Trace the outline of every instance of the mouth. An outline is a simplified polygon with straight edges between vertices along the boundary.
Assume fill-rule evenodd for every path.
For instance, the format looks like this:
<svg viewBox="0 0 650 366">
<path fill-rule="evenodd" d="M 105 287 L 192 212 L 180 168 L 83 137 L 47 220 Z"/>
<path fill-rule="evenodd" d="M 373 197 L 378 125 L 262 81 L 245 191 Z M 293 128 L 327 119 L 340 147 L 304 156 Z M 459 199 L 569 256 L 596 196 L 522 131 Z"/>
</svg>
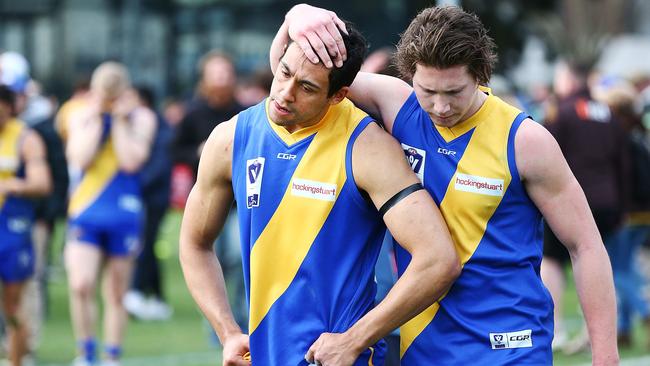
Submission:
<svg viewBox="0 0 650 366">
<path fill-rule="evenodd" d="M 278 102 L 274 100 L 273 102 L 273 106 L 276 111 L 281 115 L 287 115 L 292 113 L 291 110 L 285 107 L 281 106 Z"/>
</svg>

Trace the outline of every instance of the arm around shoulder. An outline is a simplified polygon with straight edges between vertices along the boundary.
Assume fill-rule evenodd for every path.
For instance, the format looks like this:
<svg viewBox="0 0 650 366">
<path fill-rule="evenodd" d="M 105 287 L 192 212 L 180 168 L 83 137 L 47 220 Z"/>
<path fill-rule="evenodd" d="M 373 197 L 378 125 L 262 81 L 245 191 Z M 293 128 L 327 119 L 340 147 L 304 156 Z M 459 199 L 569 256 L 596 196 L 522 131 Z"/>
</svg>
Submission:
<svg viewBox="0 0 650 366">
<path fill-rule="evenodd" d="M 413 91 L 410 85 L 402 80 L 392 76 L 376 74 L 364 72 L 359 72 L 350 88 L 350 92 L 348 96 L 357 106 L 382 122 L 388 132 L 392 133 L 393 124 L 400 110 Z"/>
</svg>

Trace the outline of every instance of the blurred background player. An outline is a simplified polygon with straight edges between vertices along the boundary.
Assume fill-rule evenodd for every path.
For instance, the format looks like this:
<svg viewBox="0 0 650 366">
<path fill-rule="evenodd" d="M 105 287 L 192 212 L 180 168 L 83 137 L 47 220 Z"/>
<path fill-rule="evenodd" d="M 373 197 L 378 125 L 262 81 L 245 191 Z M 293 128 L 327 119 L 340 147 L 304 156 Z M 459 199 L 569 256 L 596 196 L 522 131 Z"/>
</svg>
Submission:
<svg viewBox="0 0 650 366">
<path fill-rule="evenodd" d="M 46 162 L 52 179 L 52 193 L 43 197 L 32 197 L 34 212 L 34 221 L 32 227 L 32 238 L 34 249 L 34 272 L 30 279 L 25 286 L 20 312 L 28 328 L 27 355 L 22 359 L 27 363 L 32 362 L 40 341 L 41 330 L 47 303 L 47 261 L 52 232 L 55 220 L 65 215 L 65 201 L 68 179 L 65 161 L 60 140 L 54 130 L 52 119 L 54 107 L 53 101 L 41 95 L 38 83 L 30 78 L 28 61 L 21 54 L 14 52 L 5 52 L 0 55 L 0 75 L 3 84 L 7 85 L 14 93 L 16 101 L 14 113 L 41 138 L 45 145 L 47 158 Z"/>
<path fill-rule="evenodd" d="M 585 194 L 600 234 L 607 248 L 615 244 L 615 234 L 622 221 L 626 196 L 624 187 L 628 164 L 628 154 L 624 130 L 607 105 L 593 99 L 587 81 L 592 70 L 588 62 L 570 60 L 558 63 L 555 73 L 555 94 L 558 99 L 557 112 L 553 118 L 546 121 L 545 125 L 557 141 L 572 171 Z M 557 238 L 549 226 L 545 224 L 544 254 L 541 270 L 542 279 L 552 295 L 555 307 L 554 317 L 555 331 L 554 348 L 572 353 L 588 347 L 588 337 L 585 331 L 573 341 L 567 344 L 567 336 L 563 321 L 563 296 L 566 289 L 566 278 L 565 269 L 570 260 L 569 252 Z"/>
<path fill-rule="evenodd" d="M 172 175 L 172 183 L 186 173 L 187 168 L 191 169 L 192 179 L 186 191 L 187 195 L 195 179 L 198 167 L 199 158 L 205 143 L 213 129 L 220 123 L 228 120 L 243 109 L 236 99 L 237 74 L 234 63 L 227 54 L 217 50 L 213 50 L 204 55 L 199 61 L 198 67 L 199 75 L 196 97 L 192 100 L 187 108 L 187 113 L 177 128 L 172 147 L 172 155 L 175 165 Z M 245 327 L 248 321 L 239 238 L 237 231 L 237 216 L 234 207 L 215 245 L 228 287 L 230 303 L 237 322 L 241 327 Z"/>
<path fill-rule="evenodd" d="M 51 188 L 51 180 L 46 162 L 46 153 L 44 144 L 40 137 L 15 117 L 15 94 L 6 86 L 0 84 L 0 162 L 0 236 L 0 280 L 2 284 L 2 309 L 4 314 L 8 339 L 8 353 L 11 366 L 21 365 L 23 356 L 27 353 L 28 326 L 23 315 L 19 312 L 24 286 L 32 274 L 34 267 L 34 257 L 31 232 L 34 221 L 34 208 L 29 198 L 48 195 Z"/>
<path fill-rule="evenodd" d="M 642 123 L 642 119 L 639 94 L 631 83 L 621 78 L 606 76 L 600 78 L 594 87 L 594 98 L 608 105 L 625 131 L 630 160 L 626 191 L 629 203 L 626 207 L 625 220 L 612 243 L 607 247 L 612 264 L 617 295 L 618 315 L 618 339 L 619 347 L 630 348 L 633 344 L 633 331 L 637 314 L 645 329 L 646 337 L 650 336 L 650 305 L 644 295 L 644 287 L 649 284 L 640 271 L 640 249 L 650 238 L 650 136 Z M 646 348 L 650 350 L 650 338 L 646 338 Z"/>
<path fill-rule="evenodd" d="M 64 260 L 68 276 L 72 322 L 78 345 L 78 356 L 74 365 L 93 365 L 96 361 L 96 308 L 95 292 L 100 272 L 103 276 L 104 324 L 104 365 L 118 365 L 122 350 L 122 342 L 127 319 L 127 314 L 123 305 L 123 297 L 128 288 L 135 257 L 139 250 L 143 219 L 141 188 L 138 173 L 148 158 L 156 127 L 156 115 L 149 110 L 138 106 L 136 93 L 131 92 L 128 72 L 122 64 L 106 61 L 94 70 L 91 81 L 91 93 L 86 103 L 73 111 L 69 118 L 66 152 L 71 174 L 71 193 L 68 212 L 69 218 Z"/>
</svg>

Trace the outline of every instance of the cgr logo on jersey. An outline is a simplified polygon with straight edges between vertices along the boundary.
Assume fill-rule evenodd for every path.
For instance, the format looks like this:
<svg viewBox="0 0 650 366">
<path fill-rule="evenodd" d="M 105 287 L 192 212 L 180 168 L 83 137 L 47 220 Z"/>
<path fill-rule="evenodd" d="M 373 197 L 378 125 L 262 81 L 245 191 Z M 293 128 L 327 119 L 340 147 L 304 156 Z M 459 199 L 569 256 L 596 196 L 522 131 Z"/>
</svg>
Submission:
<svg viewBox="0 0 650 366">
<path fill-rule="evenodd" d="M 336 200 L 337 185 L 335 184 L 321 182 L 295 178 L 291 183 L 291 194 L 296 196 L 332 202 Z"/>
<path fill-rule="evenodd" d="M 499 333 L 490 333 L 489 335 L 491 344 L 493 349 L 525 348 L 529 348 L 532 347 L 532 330 L 528 329 L 529 330 L 524 330 L 515 332 Z"/>
<path fill-rule="evenodd" d="M 284 153 L 278 153 L 276 157 L 279 159 L 286 160 L 295 160 L 297 156 L 292 154 Z"/>
<path fill-rule="evenodd" d="M 420 180 L 422 183 L 424 179 L 425 163 L 426 151 L 422 149 L 417 148 L 401 143 L 403 148 L 406 156 L 407 161 Z"/>
<path fill-rule="evenodd" d="M 259 157 L 254 159 L 248 159 L 246 165 L 246 176 L 247 208 L 259 207 L 261 187 L 262 177 L 263 176 L 265 157 Z"/>
<path fill-rule="evenodd" d="M 440 148 L 440 146 L 437 150 L 438 153 L 441 154 L 450 156 L 454 156 L 456 155 L 456 151 L 450 150 L 444 148 Z"/>
<path fill-rule="evenodd" d="M 502 196 L 504 189 L 504 181 L 500 179 L 489 178 L 478 176 L 458 173 L 455 178 L 455 189 L 461 191 L 493 196 Z"/>
</svg>

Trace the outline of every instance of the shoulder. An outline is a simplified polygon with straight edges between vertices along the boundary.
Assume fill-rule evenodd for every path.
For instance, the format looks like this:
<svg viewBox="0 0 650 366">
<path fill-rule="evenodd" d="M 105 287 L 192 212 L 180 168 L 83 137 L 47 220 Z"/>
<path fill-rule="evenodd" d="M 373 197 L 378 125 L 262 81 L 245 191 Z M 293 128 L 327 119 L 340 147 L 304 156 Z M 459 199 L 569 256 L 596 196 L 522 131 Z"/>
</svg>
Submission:
<svg viewBox="0 0 650 366">
<path fill-rule="evenodd" d="M 355 177 L 359 182 L 363 177 L 358 176 L 357 172 L 363 172 L 362 174 L 381 171 L 383 167 L 392 166 L 396 162 L 402 162 L 406 163 L 403 152 L 398 142 L 389 134 L 385 131 L 376 123 L 370 123 L 359 135 L 355 141 L 353 146 L 352 153 L 353 164 L 355 172 Z M 391 174 L 386 171 L 385 174 Z"/>
<path fill-rule="evenodd" d="M 206 142 L 205 148 L 209 151 L 220 154 L 227 153 L 231 155 L 232 153 L 234 137 L 238 118 L 238 115 L 236 115 L 227 121 L 218 124 L 212 131 Z M 202 154 L 202 160 L 204 155 Z"/>
<path fill-rule="evenodd" d="M 42 157 L 45 153 L 45 144 L 43 139 L 36 131 L 29 127 L 25 127 L 23 133 L 23 140 L 21 146 L 21 153 L 24 158 L 37 157 Z"/>
<path fill-rule="evenodd" d="M 214 181 L 229 182 L 232 176 L 231 167 L 233 152 L 234 135 L 237 121 L 237 115 L 227 121 L 218 124 L 212 131 L 206 142 L 201 154 L 199 164 L 198 181 Z"/>
<path fill-rule="evenodd" d="M 365 154 L 382 154 L 386 148 L 392 148 L 400 146 L 395 139 L 378 125 L 375 121 L 367 125 L 359 135 L 354 144 L 354 153 Z"/>
<path fill-rule="evenodd" d="M 556 140 L 546 128 L 533 120 L 527 118 L 521 124 L 515 135 L 515 156 L 518 170 L 522 179 L 533 179 L 552 166 L 557 159 L 562 159 L 562 154 Z"/>
</svg>

